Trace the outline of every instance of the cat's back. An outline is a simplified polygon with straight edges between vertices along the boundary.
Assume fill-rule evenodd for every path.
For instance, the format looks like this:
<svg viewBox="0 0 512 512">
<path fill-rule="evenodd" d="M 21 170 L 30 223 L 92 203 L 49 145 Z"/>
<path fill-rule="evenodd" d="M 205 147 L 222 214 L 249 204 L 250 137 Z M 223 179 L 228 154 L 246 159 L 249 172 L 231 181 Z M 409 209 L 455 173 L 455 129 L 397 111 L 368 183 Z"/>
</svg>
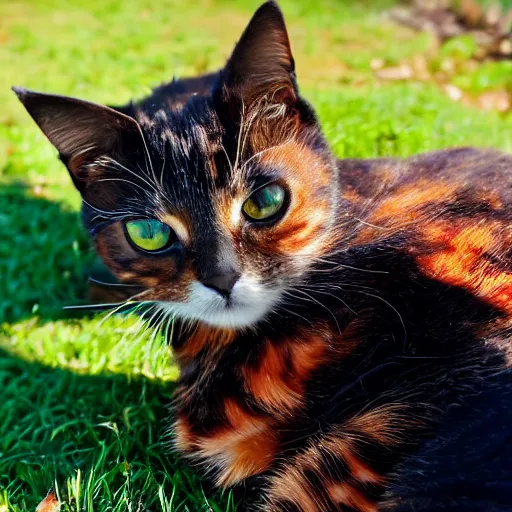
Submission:
<svg viewBox="0 0 512 512">
<path fill-rule="evenodd" d="M 455 236 L 457 230 L 465 230 L 467 237 L 479 238 L 483 244 L 486 237 L 488 245 L 506 246 L 510 241 L 510 228 L 512 217 L 512 155 L 491 149 L 480 149 L 467 147 L 430 152 L 404 159 L 339 160 L 338 165 L 342 206 L 356 222 L 354 229 L 357 234 L 356 240 L 365 241 L 388 239 L 399 233 L 422 238 L 431 245 L 449 231 Z"/>
<path fill-rule="evenodd" d="M 338 168 L 342 190 L 355 198 L 383 201 L 399 196 L 408 190 L 416 189 L 418 204 L 429 201 L 429 197 L 435 199 L 443 190 L 448 198 L 449 190 L 454 201 L 464 192 L 471 190 L 475 191 L 479 190 L 480 194 L 489 193 L 489 197 L 506 202 L 512 201 L 512 155 L 492 149 L 484 149 L 468 147 L 463 147 L 423 153 L 409 158 L 348 159 L 338 160 Z M 427 190 L 433 195 L 425 194 Z"/>
<path fill-rule="evenodd" d="M 338 164 L 342 202 L 343 236 L 359 267 L 375 268 L 384 272 L 389 285 L 378 289 L 404 317 L 410 338 L 420 339 L 424 332 L 429 333 L 428 345 L 437 339 L 458 345 L 473 337 L 476 345 L 459 356 L 461 367 L 472 367 L 471 355 L 476 346 L 485 347 L 483 360 L 497 349 L 501 362 L 483 379 L 475 365 L 468 395 L 459 405 L 450 408 L 434 438 L 400 468 L 396 482 L 388 490 L 392 496 L 400 496 L 399 512 L 424 512 L 501 511 L 509 510 L 512 497 L 512 414 L 511 410 L 512 374 L 512 155 L 489 149 L 457 148 L 422 154 L 406 159 L 342 160 Z"/>
<path fill-rule="evenodd" d="M 392 288 L 386 290 L 391 300 L 398 303 L 406 296 L 426 298 L 426 287 L 435 290 L 428 301 L 446 302 L 446 311 L 458 312 L 462 318 L 470 318 L 479 304 L 489 308 L 495 320 L 476 321 L 477 336 L 506 353 L 508 364 L 512 364 L 512 343 L 509 336 L 512 316 L 512 156 L 495 150 L 468 148 L 457 148 L 418 155 L 408 159 L 348 160 L 339 162 L 342 201 L 340 230 L 344 250 L 362 266 L 372 268 L 376 265 L 394 279 Z M 435 330 L 440 326 L 440 318 L 424 318 L 420 321 Z M 463 293 L 457 300 L 450 298 L 455 289 Z M 410 310 L 411 317 L 421 317 L 421 311 Z M 417 287 L 419 281 L 430 284 Z"/>
</svg>

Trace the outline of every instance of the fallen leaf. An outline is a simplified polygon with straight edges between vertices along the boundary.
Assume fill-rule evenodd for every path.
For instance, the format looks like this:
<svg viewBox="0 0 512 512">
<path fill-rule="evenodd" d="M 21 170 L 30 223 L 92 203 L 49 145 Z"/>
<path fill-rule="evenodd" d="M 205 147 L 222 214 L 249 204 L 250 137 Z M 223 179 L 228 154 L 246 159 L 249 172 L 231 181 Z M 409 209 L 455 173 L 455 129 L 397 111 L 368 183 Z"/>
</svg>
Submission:
<svg viewBox="0 0 512 512">
<path fill-rule="evenodd" d="M 60 509 L 60 503 L 57 498 L 54 492 L 50 490 L 47 495 L 39 504 L 36 509 L 36 512 L 58 512 Z"/>
<path fill-rule="evenodd" d="M 478 103 L 480 107 L 484 110 L 489 111 L 508 112 L 512 107 L 512 102 L 511 97 L 508 92 L 504 91 L 491 91 L 481 94 L 478 98 Z"/>
<path fill-rule="evenodd" d="M 457 87 L 452 84 L 445 84 L 444 89 L 448 96 L 452 101 L 458 101 L 462 99 L 463 95 L 462 91 Z"/>
<path fill-rule="evenodd" d="M 394 80 L 409 80 L 413 78 L 413 70 L 409 65 L 405 64 L 401 64 L 400 66 L 394 67 L 383 68 L 375 71 L 375 75 L 380 79 L 393 81 Z"/>
</svg>

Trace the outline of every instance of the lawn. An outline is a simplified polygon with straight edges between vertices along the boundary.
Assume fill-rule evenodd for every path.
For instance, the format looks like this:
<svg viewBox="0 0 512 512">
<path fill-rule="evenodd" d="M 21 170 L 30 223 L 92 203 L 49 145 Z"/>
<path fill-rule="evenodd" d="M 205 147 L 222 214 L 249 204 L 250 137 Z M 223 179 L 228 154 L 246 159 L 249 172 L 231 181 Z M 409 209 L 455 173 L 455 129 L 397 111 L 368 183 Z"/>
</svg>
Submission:
<svg viewBox="0 0 512 512">
<path fill-rule="evenodd" d="M 86 302 L 88 272 L 97 262 L 78 220 L 79 198 L 55 153 L 10 91 L 11 84 L 116 104 L 146 94 L 151 87 L 172 77 L 196 74 L 220 67 L 259 1 L 203 0 L 187 4 L 178 0 L 144 1 L 99 0 L 2 0 L 0 8 L 0 302 L 0 512 L 33 510 L 51 488 L 55 489 L 66 511 L 232 511 L 236 507 L 230 494 L 207 494 L 196 475 L 171 453 L 168 404 L 178 372 L 162 335 L 147 328 L 139 319 L 124 315 L 82 315 L 63 311 L 63 306 Z M 468 55 L 456 44 L 433 53 L 432 37 L 393 25 L 383 14 L 394 2 L 388 1 L 325 0 L 319 4 L 305 0 L 282 0 L 281 5 L 288 20 L 302 90 L 317 108 L 326 133 L 339 156 L 405 155 L 455 145 L 496 146 L 512 152 L 512 114 L 479 110 L 472 99 L 493 91 L 512 92 L 512 61 L 465 66 Z M 373 74 L 372 62 L 388 68 L 419 58 L 433 69 L 443 68 L 447 59 L 453 64 L 448 80 L 459 87 L 468 102 L 453 102 L 435 80 L 382 81 Z"/>
</svg>

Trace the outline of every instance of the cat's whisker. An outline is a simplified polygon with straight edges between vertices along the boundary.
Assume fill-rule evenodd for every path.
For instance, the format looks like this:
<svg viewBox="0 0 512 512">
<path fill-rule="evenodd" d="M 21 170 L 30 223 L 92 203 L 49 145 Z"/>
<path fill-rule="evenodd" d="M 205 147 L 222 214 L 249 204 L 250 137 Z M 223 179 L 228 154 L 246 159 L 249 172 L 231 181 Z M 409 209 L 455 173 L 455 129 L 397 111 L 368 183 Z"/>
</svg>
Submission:
<svg viewBox="0 0 512 512">
<path fill-rule="evenodd" d="M 318 293 L 322 294 L 323 295 L 329 296 L 339 301 L 351 312 L 358 317 L 358 313 L 351 308 L 346 301 L 345 301 L 338 296 L 326 291 L 319 290 Z"/>
<path fill-rule="evenodd" d="M 110 169 L 117 170 L 121 170 L 126 173 L 130 174 L 137 179 L 142 181 L 149 187 L 156 192 L 158 192 L 154 184 L 144 178 L 143 173 L 137 173 L 134 171 L 123 165 L 119 162 L 111 157 L 103 157 L 99 162 L 99 164 Z"/>
<path fill-rule="evenodd" d="M 279 310 L 281 310 L 287 313 L 297 317 L 301 319 L 303 321 L 311 325 L 312 325 L 312 321 L 301 315 L 295 311 L 292 310 L 284 307 L 283 307 L 281 303 L 279 306 Z"/>
<path fill-rule="evenodd" d="M 310 299 L 310 301 L 318 305 L 323 308 L 331 315 L 334 320 L 339 332 L 341 333 L 341 330 L 339 325 L 338 320 L 333 312 L 326 306 L 309 294 L 303 290 L 298 289 L 294 287 L 294 291 L 295 291 L 302 294 L 308 298 Z M 293 295 L 289 290 L 285 290 L 284 293 L 286 293 L 293 297 Z M 296 300 L 298 297 L 295 296 Z"/>
<path fill-rule="evenodd" d="M 154 301 L 142 301 L 136 300 L 142 297 L 149 293 L 152 289 L 147 289 L 130 297 L 124 302 L 122 303 L 102 318 L 99 325 L 100 326 L 106 321 L 113 315 L 119 311 L 124 307 L 135 304 L 138 309 L 142 306 L 150 304 L 154 304 Z"/>
<path fill-rule="evenodd" d="M 370 293 L 366 291 L 356 289 L 352 292 L 361 294 L 378 299 L 388 306 L 395 312 L 399 319 L 403 329 L 404 335 L 403 344 L 405 348 L 407 341 L 407 329 L 403 318 L 399 311 L 388 301 L 382 297 L 378 295 Z"/>
<path fill-rule="evenodd" d="M 289 139 L 282 142 L 278 144 L 271 146 L 259 151 L 252 155 L 245 161 L 243 165 L 243 169 L 246 170 L 247 166 L 255 159 L 268 152 L 288 143 L 291 139 Z"/>
<path fill-rule="evenodd" d="M 242 157 L 245 153 L 248 138 L 253 124 L 258 115 L 258 111 L 254 111 L 251 116 L 249 121 L 245 129 L 244 139 L 243 140 L 241 148 L 241 155 Z M 243 173 L 245 167 L 243 164 L 241 169 Z"/>
<path fill-rule="evenodd" d="M 142 186 L 132 181 L 122 178 L 102 178 L 96 181 L 97 183 L 104 182 L 113 182 L 117 181 L 127 183 L 131 186 L 133 186 L 143 191 L 145 196 L 146 194 L 147 196 L 147 190 Z"/>
<path fill-rule="evenodd" d="M 157 180 L 155 175 L 152 175 L 152 180 L 148 185 L 154 193 L 156 198 L 160 197 L 160 192 L 158 188 L 158 180 Z M 151 179 L 149 175 L 147 173 L 147 169 L 143 170 L 141 166 L 138 164 L 136 164 L 138 169 L 139 169 L 141 176 L 142 174 L 147 175 L 149 179 Z"/>
<path fill-rule="evenodd" d="M 240 157 L 241 141 L 243 130 L 244 122 L 245 108 L 245 104 L 242 100 L 242 110 L 240 118 L 240 125 L 238 134 L 237 138 L 237 142 L 236 155 L 234 165 L 234 170 L 237 171 Z"/>
<path fill-rule="evenodd" d="M 344 264 L 321 257 L 316 257 L 315 260 L 322 263 L 333 265 L 333 268 L 325 269 L 312 269 L 312 271 L 317 272 L 333 272 L 333 270 L 337 270 L 341 268 L 344 268 L 357 271 L 375 274 L 389 274 L 389 271 L 378 270 L 366 269 Z"/>
<path fill-rule="evenodd" d="M 94 210 L 98 212 L 107 215 L 105 216 L 109 216 L 113 213 L 110 211 L 103 210 L 101 209 L 96 207 L 83 198 L 82 201 L 82 202 L 89 207 Z"/>
<path fill-rule="evenodd" d="M 97 304 L 74 305 L 63 306 L 62 309 L 65 310 L 92 310 L 90 311 L 112 308 L 110 307 L 123 306 L 125 303 L 99 303 Z"/>
<path fill-rule="evenodd" d="M 111 317 L 115 314 L 117 313 L 127 306 L 138 305 L 146 304 L 146 301 L 141 303 L 137 301 L 125 301 L 111 311 L 110 311 L 103 317 L 101 319 L 99 323 L 98 327 L 100 327 Z M 148 305 L 151 302 L 147 302 Z"/>
<path fill-rule="evenodd" d="M 149 164 L 150 169 L 154 179 L 155 179 L 156 182 L 156 177 L 151 157 L 145 138 L 145 137 L 142 131 L 139 126 L 140 135 L 143 143 L 145 154 L 147 159 L 146 164 L 147 165 Z"/>
<path fill-rule="evenodd" d="M 366 291 L 368 290 L 376 291 L 374 289 L 356 284 L 346 283 L 341 284 L 343 285 L 335 285 L 327 283 L 323 289 L 335 289 L 346 292 L 363 294 L 367 296 L 372 297 L 382 302 L 392 309 L 395 312 L 399 319 L 404 331 L 404 345 L 407 337 L 407 330 L 402 316 L 398 310 L 388 301 L 379 295 Z M 322 291 L 322 284 L 316 284 L 314 285 L 302 285 L 311 289 L 313 291 L 318 288 L 319 293 L 327 293 Z M 346 290 L 346 287 L 354 288 L 354 290 Z M 334 297 L 338 297 L 331 294 L 328 294 Z"/>
<path fill-rule="evenodd" d="M 125 283 L 113 283 L 105 282 L 89 276 L 88 281 L 94 284 L 96 284 L 104 287 L 123 288 L 143 288 L 141 285 Z"/>
<path fill-rule="evenodd" d="M 165 151 L 163 151 L 162 161 L 163 159 L 162 166 L 160 176 L 159 185 L 162 192 L 165 196 L 165 187 L 163 181 L 165 173 L 166 155 Z"/>
<path fill-rule="evenodd" d="M 221 142 L 220 146 L 226 158 L 230 172 L 231 175 L 235 175 L 234 170 L 231 160 L 223 143 Z"/>
<path fill-rule="evenodd" d="M 150 358 L 151 350 L 154 345 L 157 336 L 160 331 L 161 323 L 160 324 L 161 318 L 166 314 L 154 304 L 154 312 L 149 319 L 144 319 L 144 328 L 140 330 L 138 334 L 137 342 L 144 337 L 149 330 L 153 331 L 152 332 L 148 341 L 145 346 L 145 354 L 146 362 L 149 362 Z"/>
</svg>

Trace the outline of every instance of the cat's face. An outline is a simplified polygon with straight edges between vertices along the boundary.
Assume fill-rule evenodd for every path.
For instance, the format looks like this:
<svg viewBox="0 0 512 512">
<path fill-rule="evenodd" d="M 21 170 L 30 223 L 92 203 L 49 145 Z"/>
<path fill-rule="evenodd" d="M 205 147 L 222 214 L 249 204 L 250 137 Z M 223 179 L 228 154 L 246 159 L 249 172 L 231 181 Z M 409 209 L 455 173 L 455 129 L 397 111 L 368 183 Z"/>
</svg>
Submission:
<svg viewBox="0 0 512 512">
<path fill-rule="evenodd" d="M 309 106 L 298 97 L 293 71 L 293 62 L 282 17 L 275 4 L 267 3 L 256 13 L 210 95 L 193 97 L 179 110 L 162 110 L 150 119 L 141 111 L 133 119 L 107 108 L 67 98 L 19 91 L 21 100 L 58 150 L 84 200 L 84 220 L 91 233 L 98 252 L 120 281 L 143 285 L 144 291 L 135 299 L 159 302 L 161 309 L 179 317 L 235 330 L 253 327 L 271 311 L 291 298 L 291 288 L 306 277 L 310 266 L 330 247 L 338 193 L 333 161 Z"/>
</svg>

